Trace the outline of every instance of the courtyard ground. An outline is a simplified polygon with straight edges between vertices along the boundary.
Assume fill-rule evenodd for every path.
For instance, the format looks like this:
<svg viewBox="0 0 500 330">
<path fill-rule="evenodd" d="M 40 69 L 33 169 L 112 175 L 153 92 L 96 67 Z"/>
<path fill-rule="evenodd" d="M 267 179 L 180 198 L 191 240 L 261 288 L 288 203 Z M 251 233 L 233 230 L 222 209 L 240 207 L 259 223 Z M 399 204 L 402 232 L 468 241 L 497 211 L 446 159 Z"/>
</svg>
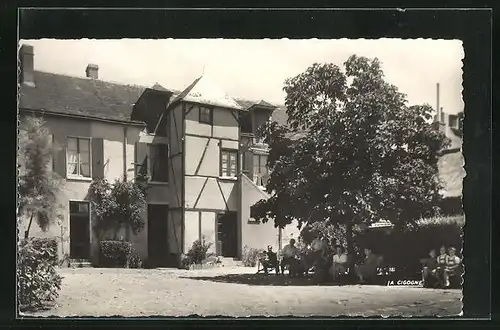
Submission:
<svg viewBox="0 0 500 330">
<path fill-rule="evenodd" d="M 254 275 L 256 268 L 235 267 L 200 270 L 154 269 L 134 269 L 64 268 L 60 270 L 63 280 L 62 289 L 55 308 L 26 316 L 184 316 L 196 314 L 202 316 L 338 316 L 455 316 L 461 313 L 461 290 L 442 290 L 413 287 L 397 287 L 352 285 L 348 286 L 316 285 L 306 281 L 286 284 L 287 278 L 278 279 L 275 275 Z"/>
</svg>

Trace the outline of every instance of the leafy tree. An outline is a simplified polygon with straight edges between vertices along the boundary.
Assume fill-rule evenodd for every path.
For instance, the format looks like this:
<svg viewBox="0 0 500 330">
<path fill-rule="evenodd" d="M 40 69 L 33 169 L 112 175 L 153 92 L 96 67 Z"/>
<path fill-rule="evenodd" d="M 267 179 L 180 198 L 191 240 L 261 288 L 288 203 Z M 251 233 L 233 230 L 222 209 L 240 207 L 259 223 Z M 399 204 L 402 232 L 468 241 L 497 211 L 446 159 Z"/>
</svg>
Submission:
<svg viewBox="0 0 500 330">
<path fill-rule="evenodd" d="M 112 185 L 104 178 L 93 180 L 89 188 L 89 196 L 92 203 L 92 209 L 95 217 L 94 228 L 100 237 L 111 230 L 113 234 L 113 239 L 117 239 L 120 228 L 131 228 L 134 234 L 137 234 L 143 230 L 145 226 L 145 221 L 142 216 L 146 206 L 146 189 L 144 185 L 133 181 L 117 180 Z"/>
<path fill-rule="evenodd" d="M 276 227 L 282 227 L 296 220 L 302 225 L 324 222 L 329 226 L 345 229 L 348 251 L 352 253 L 353 228 L 369 224 L 381 219 L 388 219 L 398 228 L 433 213 L 440 200 L 437 162 L 438 152 L 448 143 L 444 135 L 433 129 L 428 122 L 431 117 L 432 109 L 429 105 L 408 106 L 405 95 L 399 92 L 396 87 L 386 82 L 379 61 L 353 55 L 344 64 L 344 72 L 335 64 L 314 64 L 298 76 L 286 80 L 284 88 L 288 120 L 287 127 L 270 122 L 258 132 L 270 146 L 268 161 L 271 174 L 265 189 L 272 195 L 269 199 L 260 201 L 252 207 L 252 216 L 264 222 L 274 220 Z"/>
<path fill-rule="evenodd" d="M 18 161 L 20 164 L 19 187 L 19 216 L 27 216 L 29 222 L 24 234 L 25 238 L 29 238 L 29 233 L 34 219 L 42 230 L 46 231 L 57 218 L 57 208 L 56 201 L 57 193 L 60 189 L 63 181 L 58 175 L 53 172 L 50 166 L 52 160 L 53 148 L 51 144 L 49 132 L 45 125 L 43 118 L 32 116 L 26 117 L 20 129 L 19 142 L 19 156 Z"/>
</svg>

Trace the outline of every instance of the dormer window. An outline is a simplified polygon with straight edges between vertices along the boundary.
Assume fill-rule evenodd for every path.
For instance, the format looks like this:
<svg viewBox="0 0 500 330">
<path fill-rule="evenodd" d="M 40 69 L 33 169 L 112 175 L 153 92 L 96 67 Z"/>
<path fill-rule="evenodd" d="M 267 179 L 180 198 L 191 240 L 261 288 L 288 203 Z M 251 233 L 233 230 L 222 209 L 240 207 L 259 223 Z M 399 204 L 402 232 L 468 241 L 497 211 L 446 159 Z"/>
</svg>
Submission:
<svg viewBox="0 0 500 330">
<path fill-rule="evenodd" d="M 212 109 L 205 107 L 200 107 L 199 110 L 199 122 L 202 123 L 209 124 L 211 125 L 212 123 L 213 113 Z"/>
</svg>

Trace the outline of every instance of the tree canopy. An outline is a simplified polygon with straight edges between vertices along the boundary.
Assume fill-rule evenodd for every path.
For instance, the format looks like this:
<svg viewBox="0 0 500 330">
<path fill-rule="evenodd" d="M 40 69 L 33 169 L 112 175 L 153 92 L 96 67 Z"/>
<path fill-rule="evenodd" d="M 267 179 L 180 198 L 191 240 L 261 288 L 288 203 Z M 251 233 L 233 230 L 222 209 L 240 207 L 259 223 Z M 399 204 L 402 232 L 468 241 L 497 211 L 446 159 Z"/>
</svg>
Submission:
<svg viewBox="0 0 500 330">
<path fill-rule="evenodd" d="M 42 230 L 46 231 L 57 218 L 57 193 L 62 185 L 63 181 L 59 176 L 52 171 L 51 165 L 53 150 L 49 132 L 45 125 L 45 121 L 41 117 L 29 116 L 24 119 L 20 128 L 19 141 L 19 153 L 18 162 L 20 166 L 19 181 L 19 215 L 29 217 L 29 222 L 24 235 L 27 239 L 34 219 Z"/>
<path fill-rule="evenodd" d="M 405 95 L 399 92 L 397 87 L 385 81 L 380 61 L 354 55 L 348 58 L 342 69 L 334 64 L 314 64 L 304 72 L 285 81 L 284 90 L 288 125 L 282 126 L 272 121 L 260 129 L 259 133 L 270 146 L 268 163 L 271 173 L 265 189 L 272 195 L 269 199 L 260 201 L 252 207 L 252 216 L 264 222 L 274 220 L 276 227 L 283 227 L 296 219 L 300 225 L 324 221 L 336 226 L 340 225 L 369 224 L 382 219 L 390 220 L 396 227 L 415 221 L 433 213 L 440 200 L 439 190 L 441 185 L 438 178 L 438 152 L 449 143 L 443 134 L 433 129 L 429 121 L 432 117 L 432 107 L 426 104 L 409 106 Z"/>
<path fill-rule="evenodd" d="M 94 228 L 99 238 L 111 231 L 113 239 L 117 240 L 120 228 L 131 228 L 134 235 L 139 233 L 145 228 L 145 221 L 142 215 L 146 208 L 146 186 L 140 183 L 133 181 L 117 180 L 111 185 L 104 177 L 93 180 L 89 188 L 89 197 L 92 203 L 92 209 L 94 216 Z"/>
</svg>

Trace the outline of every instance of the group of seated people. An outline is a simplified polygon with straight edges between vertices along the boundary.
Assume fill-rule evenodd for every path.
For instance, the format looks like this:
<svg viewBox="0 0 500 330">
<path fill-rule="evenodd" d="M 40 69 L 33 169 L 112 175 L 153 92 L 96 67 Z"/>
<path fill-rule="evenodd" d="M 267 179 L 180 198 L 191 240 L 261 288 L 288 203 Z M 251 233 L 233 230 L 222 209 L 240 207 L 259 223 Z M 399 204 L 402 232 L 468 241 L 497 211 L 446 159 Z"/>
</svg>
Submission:
<svg viewBox="0 0 500 330">
<path fill-rule="evenodd" d="M 349 258 L 344 248 L 340 245 L 335 246 L 333 256 L 328 255 L 325 248 L 327 242 L 320 240 L 315 240 L 309 247 L 309 253 L 303 256 L 299 255 L 299 250 L 295 244 L 295 240 L 291 239 L 289 243 L 283 248 L 281 261 L 278 260 L 277 254 L 273 251 L 271 246 L 269 246 L 264 256 L 260 259 L 264 272 L 268 273 L 269 269 L 275 269 L 277 274 L 284 274 L 285 268 L 288 268 L 288 275 L 292 276 L 307 273 L 311 267 L 315 267 L 316 273 L 322 265 L 331 265 L 328 272 L 332 280 L 336 281 L 341 276 L 346 275 L 349 271 Z M 373 253 L 369 248 L 364 248 L 365 258 L 361 264 L 354 266 L 354 272 L 361 283 L 364 283 L 377 274 L 377 269 L 382 258 Z"/>
<path fill-rule="evenodd" d="M 453 247 L 449 247 L 447 252 L 446 246 L 441 246 L 439 256 L 436 256 L 436 249 L 431 249 L 429 253 L 429 258 L 420 260 L 423 265 L 422 272 L 422 279 L 424 286 L 431 287 L 441 287 L 446 288 L 450 287 L 450 277 L 460 275 L 460 271 L 461 259 L 456 254 L 456 249 Z"/>
</svg>

